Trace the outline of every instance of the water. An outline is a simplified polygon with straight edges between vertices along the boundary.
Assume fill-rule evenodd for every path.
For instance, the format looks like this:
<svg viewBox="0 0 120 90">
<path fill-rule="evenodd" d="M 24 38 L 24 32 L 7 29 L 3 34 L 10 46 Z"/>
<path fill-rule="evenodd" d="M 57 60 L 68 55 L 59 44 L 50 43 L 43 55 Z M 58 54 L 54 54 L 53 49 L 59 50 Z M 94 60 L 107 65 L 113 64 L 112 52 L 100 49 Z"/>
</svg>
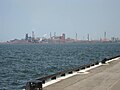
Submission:
<svg viewBox="0 0 120 90">
<path fill-rule="evenodd" d="M 115 56 L 120 54 L 120 44 L 118 43 L 96 43 L 92 44 L 69 44 L 53 45 L 49 44 L 45 45 L 29 44 L 31 45 L 0 45 L 0 90 L 21 90 L 26 83 L 27 81 L 32 80 L 36 78 L 55 73 L 59 71 L 61 71 L 76 67 L 81 66 L 85 64 L 88 64 L 92 62 L 99 61 L 105 58 L 106 57 L 110 57 Z"/>
</svg>

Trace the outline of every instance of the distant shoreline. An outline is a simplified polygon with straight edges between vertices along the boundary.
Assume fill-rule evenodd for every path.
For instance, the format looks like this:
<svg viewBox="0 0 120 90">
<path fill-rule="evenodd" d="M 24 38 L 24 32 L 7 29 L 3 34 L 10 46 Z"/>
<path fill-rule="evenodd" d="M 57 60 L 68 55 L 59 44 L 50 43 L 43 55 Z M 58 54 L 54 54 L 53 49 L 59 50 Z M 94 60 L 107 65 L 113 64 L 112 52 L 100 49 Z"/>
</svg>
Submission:
<svg viewBox="0 0 120 90">
<path fill-rule="evenodd" d="M 15 45 L 19 44 L 20 46 L 20 44 L 29 45 L 47 45 L 52 44 L 50 45 L 55 44 L 55 45 L 64 44 L 88 44 L 101 43 L 120 43 L 120 42 L 113 42 L 109 41 L 105 42 L 95 41 L 81 41 L 79 42 L 72 42 L 58 43 L 34 43 L 30 42 L 26 43 L 18 43 L 4 42 L 0 42 L 0 45 L 6 44 L 7 46 L 7 44 L 10 45 Z"/>
</svg>

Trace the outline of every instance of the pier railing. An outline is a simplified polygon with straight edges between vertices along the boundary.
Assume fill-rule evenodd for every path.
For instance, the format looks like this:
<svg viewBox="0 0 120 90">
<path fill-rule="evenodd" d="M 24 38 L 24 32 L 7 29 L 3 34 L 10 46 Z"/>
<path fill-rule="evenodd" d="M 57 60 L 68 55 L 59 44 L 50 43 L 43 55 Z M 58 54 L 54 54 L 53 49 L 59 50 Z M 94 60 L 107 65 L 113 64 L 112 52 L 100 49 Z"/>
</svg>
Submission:
<svg viewBox="0 0 120 90">
<path fill-rule="evenodd" d="M 98 65 L 100 63 L 105 64 L 106 62 L 107 61 L 108 61 L 115 58 L 120 57 L 120 55 L 115 56 L 110 58 L 105 58 L 99 62 L 97 60 L 96 62 L 85 65 L 75 68 L 69 70 L 61 71 L 63 72 L 58 72 L 54 74 L 50 75 L 40 78 L 36 79 L 32 81 L 28 82 L 27 83 L 25 87 L 25 90 L 43 90 L 43 84 L 44 84 L 50 80 L 54 80 L 60 77 L 63 77 L 69 74 L 72 74 L 73 72 L 77 72 L 84 69 L 88 68 L 92 66 Z"/>
</svg>

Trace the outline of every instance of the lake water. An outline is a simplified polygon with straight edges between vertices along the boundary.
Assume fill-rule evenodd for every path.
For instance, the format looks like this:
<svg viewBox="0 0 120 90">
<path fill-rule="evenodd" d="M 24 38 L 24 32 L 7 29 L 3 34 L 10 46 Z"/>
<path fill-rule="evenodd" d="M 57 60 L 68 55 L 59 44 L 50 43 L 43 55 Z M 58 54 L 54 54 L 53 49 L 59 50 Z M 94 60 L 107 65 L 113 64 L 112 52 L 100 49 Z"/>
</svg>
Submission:
<svg viewBox="0 0 120 90">
<path fill-rule="evenodd" d="M 0 45 L 0 90 L 21 90 L 25 85 L 27 81 L 33 80 L 36 78 L 41 77 L 52 74 L 57 72 L 66 70 L 72 68 L 80 66 L 91 63 L 91 62 L 100 61 L 106 57 L 110 57 L 118 55 L 120 55 L 120 43 L 83 43 L 79 44 L 75 43 L 76 44 L 49 44 L 43 45 L 35 44 L 23 45 L 25 44 L 19 45 L 16 44 L 12 45 Z"/>
</svg>

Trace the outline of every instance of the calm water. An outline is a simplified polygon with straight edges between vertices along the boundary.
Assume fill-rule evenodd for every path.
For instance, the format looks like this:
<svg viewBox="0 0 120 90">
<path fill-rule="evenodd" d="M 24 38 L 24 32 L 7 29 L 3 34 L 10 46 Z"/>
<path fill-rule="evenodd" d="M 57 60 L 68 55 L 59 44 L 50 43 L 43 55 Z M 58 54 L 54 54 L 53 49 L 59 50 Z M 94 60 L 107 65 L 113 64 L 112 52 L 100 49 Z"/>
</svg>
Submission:
<svg viewBox="0 0 120 90">
<path fill-rule="evenodd" d="M 21 90 L 26 83 L 27 81 L 32 80 L 36 78 L 51 74 L 68 69 L 79 66 L 89 63 L 102 60 L 102 59 L 106 57 L 110 57 L 115 56 L 120 54 L 120 44 L 116 43 L 98 43 L 94 44 L 72 44 L 54 45 L 0 45 L 0 90 Z"/>
</svg>

